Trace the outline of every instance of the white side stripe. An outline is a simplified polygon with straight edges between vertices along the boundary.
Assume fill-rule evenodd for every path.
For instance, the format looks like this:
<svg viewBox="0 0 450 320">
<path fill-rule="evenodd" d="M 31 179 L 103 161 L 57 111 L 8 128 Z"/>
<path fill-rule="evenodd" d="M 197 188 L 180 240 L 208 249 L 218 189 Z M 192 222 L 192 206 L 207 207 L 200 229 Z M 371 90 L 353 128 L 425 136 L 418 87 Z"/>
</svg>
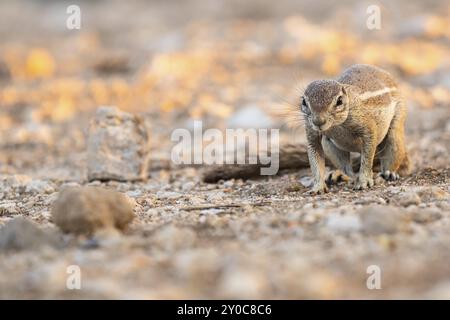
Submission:
<svg viewBox="0 0 450 320">
<path fill-rule="evenodd" d="M 397 88 L 395 88 L 385 87 L 385 88 L 378 90 L 374 91 L 364 92 L 363 94 L 359 95 L 359 98 L 362 100 L 367 100 L 371 98 L 372 98 L 392 92 L 397 90 Z"/>
</svg>

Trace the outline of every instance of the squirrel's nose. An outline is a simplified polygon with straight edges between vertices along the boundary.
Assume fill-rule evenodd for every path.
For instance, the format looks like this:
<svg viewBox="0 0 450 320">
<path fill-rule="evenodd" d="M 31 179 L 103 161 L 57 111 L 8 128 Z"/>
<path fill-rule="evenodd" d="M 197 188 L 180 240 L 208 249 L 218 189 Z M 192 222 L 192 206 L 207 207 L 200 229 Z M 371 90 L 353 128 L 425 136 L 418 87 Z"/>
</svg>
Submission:
<svg viewBox="0 0 450 320">
<path fill-rule="evenodd" d="M 312 121 L 314 125 L 318 126 L 319 127 L 325 124 L 326 120 L 324 117 L 318 116 L 317 117 L 313 117 Z"/>
</svg>

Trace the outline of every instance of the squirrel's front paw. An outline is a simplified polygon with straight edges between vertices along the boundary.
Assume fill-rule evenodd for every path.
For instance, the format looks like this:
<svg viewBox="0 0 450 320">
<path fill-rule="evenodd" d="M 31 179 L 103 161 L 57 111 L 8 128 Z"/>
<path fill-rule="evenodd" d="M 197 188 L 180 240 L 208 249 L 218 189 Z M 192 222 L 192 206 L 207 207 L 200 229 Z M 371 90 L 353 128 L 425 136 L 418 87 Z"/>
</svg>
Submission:
<svg viewBox="0 0 450 320">
<path fill-rule="evenodd" d="M 342 182 L 348 183 L 348 182 L 352 181 L 352 177 L 346 174 L 340 170 L 334 170 L 329 173 L 328 176 L 326 180 L 326 184 L 330 186 L 330 185 L 334 185 L 339 183 Z"/>
<path fill-rule="evenodd" d="M 373 186 L 374 185 L 374 181 L 372 177 L 368 175 L 364 175 L 362 174 L 360 175 L 359 175 L 356 181 L 354 188 L 356 190 L 362 190 L 367 189 Z"/>
<path fill-rule="evenodd" d="M 399 179 L 400 177 L 398 173 L 394 171 L 384 170 L 386 171 L 381 172 L 379 175 L 387 181 L 394 181 Z"/>
<path fill-rule="evenodd" d="M 307 192 L 308 194 L 313 195 L 321 194 L 326 193 L 328 192 L 328 188 L 325 183 L 320 183 L 318 184 L 314 184 L 313 188 Z"/>
</svg>

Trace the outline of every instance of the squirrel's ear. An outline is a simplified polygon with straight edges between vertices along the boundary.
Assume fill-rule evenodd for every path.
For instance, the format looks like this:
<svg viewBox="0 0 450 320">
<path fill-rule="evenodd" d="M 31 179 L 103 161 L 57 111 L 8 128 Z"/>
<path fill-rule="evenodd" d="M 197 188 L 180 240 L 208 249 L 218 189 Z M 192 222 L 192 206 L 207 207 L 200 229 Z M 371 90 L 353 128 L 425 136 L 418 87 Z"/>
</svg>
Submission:
<svg viewBox="0 0 450 320">
<path fill-rule="evenodd" d="M 342 92 L 345 96 L 347 93 L 347 91 L 345 86 L 342 86 Z"/>
</svg>

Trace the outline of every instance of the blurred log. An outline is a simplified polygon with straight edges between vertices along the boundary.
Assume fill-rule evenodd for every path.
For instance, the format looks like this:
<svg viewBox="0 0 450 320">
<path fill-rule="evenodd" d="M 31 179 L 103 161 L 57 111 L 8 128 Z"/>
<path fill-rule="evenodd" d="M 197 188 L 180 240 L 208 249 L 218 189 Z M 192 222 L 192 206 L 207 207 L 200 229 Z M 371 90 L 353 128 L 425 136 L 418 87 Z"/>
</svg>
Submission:
<svg viewBox="0 0 450 320">
<path fill-rule="evenodd" d="M 264 167 L 269 167 L 269 165 L 260 164 L 259 158 L 257 164 L 245 164 L 241 165 L 237 164 L 227 164 L 214 166 L 206 170 L 203 175 L 203 181 L 207 183 L 215 183 L 220 180 L 240 179 L 244 180 L 257 177 L 261 177 L 260 169 Z M 309 168 L 309 163 L 306 145 L 300 144 L 287 144 L 279 148 L 279 170 L 289 170 Z M 359 171 L 360 161 L 359 155 L 352 158 L 352 165 L 355 172 Z M 379 164 L 376 160 L 373 167 L 374 171 L 379 170 Z M 326 165 L 333 168 L 332 163 L 326 158 Z"/>
<path fill-rule="evenodd" d="M 260 176 L 260 169 L 264 167 L 268 167 L 271 165 L 261 164 L 258 156 L 257 164 L 227 164 L 214 166 L 206 170 L 203 175 L 203 181 L 209 183 L 214 183 L 220 180 L 239 179 L 247 179 Z M 306 146 L 301 144 L 287 144 L 282 146 L 281 146 L 278 152 L 279 166 L 279 170 L 309 168 L 309 163 Z M 328 160 L 326 165 L 329 165 Z"/>
<path fill-rule="evenodd" d="M 207 167 L 203 173 L 202 180 L 207 183 L 215 183 L 221 180 L 239 179 L 248 180 L 246 179 L 261 177 L 261 168 L 270 167 L 270 164 L 262 164 L 258 158 L 255 164 L 250 164 L 247 157 L 247 164 L 225 164 L 208 166 L 200 165 L 173 165 L 169 159 L 163 160 L 150 160 L 149 171 L 162 170 L 172 170 L 177 168 L 194 167 L 198 168 Z M 309 163 L 306 144 L 286 144 L 281 146 L 278 152 L 279 166 L 279 170 L 295 170 L 309 168 Z M 357 154 L 352 157 L 352 164 L 354 172 L 358 172 L 360 164 L 360 158 Z M 374 162 L 373 170 L 376 171 L 380 169 L 377 155 Z M 326 158 L 326 166 L 334 168 L 330 161 Z M 270 152 L 265 156 L 270 158 Z"/>
</svg>

